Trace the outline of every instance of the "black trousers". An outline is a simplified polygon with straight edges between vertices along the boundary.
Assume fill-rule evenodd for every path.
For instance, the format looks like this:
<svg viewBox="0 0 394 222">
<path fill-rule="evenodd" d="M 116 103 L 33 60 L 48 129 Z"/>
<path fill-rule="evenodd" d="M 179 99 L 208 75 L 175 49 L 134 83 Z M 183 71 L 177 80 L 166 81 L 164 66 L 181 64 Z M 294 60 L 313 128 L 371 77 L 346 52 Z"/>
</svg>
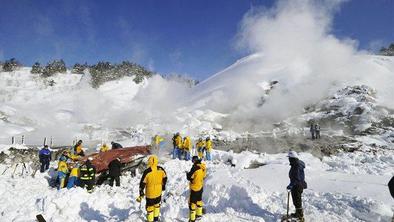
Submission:
<svg viewBox="0 0 394 222">
<path fill-rule="evenodd" d="M 294 205 L 296 209 L 301 209 L 302 207 L 302 198 L 303 188 L 300 187 L 300 186 L 296 186 L 291 190 L 292 200 Z"/>
<path fill-rule="evenodd" d="M 88 191 L 92 191 L 94 186 L 94 180 L 84 180 L 80 179 L 80 185 L 83 189 L 84 188 L 86 187 Z"/>
<path fill-rule="evenodd" d="M 115 179 L 116 185 L 117 186 L 119 187 L 120 185 L 120 177 L 118 176 L 110 176 L 110 178 L 109 185 L 112 187 Z"/>
<path fill-rule="evenodd" d="M 190 190 L 190 196 L 189 207 L 191 210 L 191 204 L 193 203 L 197 205 L 198 200 L 199 201 L 203 201 L 202 200 L 203 189 L 202 189 L 198 191 L 196 191 Z"/>
<path fill-rule="evenodd" d="M 48 160 L 43 160 L 42 162 L 41 160 L 41 165 L 40 172 L 43 172 L 49 169 L 50 161 Z"/>
<path fill-rule="evenodd" d="M 159 196 L 159 197 L 151 199 L 152 198 L 146 198 L 146 208 L 152 206 L 157 205 L 155 204 L 160 204 L 161 202 L 161 196 Z"/>
</svg>

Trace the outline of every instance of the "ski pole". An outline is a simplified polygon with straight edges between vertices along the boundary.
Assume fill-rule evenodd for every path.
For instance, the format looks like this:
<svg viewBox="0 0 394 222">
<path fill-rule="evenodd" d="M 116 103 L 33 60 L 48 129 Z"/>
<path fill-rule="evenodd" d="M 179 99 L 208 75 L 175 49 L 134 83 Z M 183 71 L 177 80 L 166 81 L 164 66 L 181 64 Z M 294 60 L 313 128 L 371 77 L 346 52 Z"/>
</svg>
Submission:
<svg viewBox="0 0 394 222">
<path fill-rule="evenodd" d="M 287 191 L 287 195 L 288 193 L 287 198 L 287 214 L 286 212 L 287 217 L 287 221 L 289 221 L 289 206 L 290 192 L 292 191 L 288 190 Z"/>
</svg>

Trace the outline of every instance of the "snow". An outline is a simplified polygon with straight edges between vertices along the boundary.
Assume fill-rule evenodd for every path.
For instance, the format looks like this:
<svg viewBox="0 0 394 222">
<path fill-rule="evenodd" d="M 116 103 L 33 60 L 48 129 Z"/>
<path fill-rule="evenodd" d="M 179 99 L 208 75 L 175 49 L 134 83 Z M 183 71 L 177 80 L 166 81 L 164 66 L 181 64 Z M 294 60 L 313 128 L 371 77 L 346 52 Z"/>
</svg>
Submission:
<svg viewBox="0 0 394 222">
<path fill-rule="evenodd" d="M 278 221 L 285 211 L 287 194 L 285 188 L 289 182 L 287 176 L 289 168 L 288 161 L 285 153 L 275 154 L 257 154 L 246 152 L 238 154 L 219 151 L 214 151 L 214 161 L 207 163 L 208 174 L 206 179 L 203 198 L 207 212 L 201 221 Z M 3 201 L 0 205 L 0 221 L 33 221 L 36 214 L 42 213 L 48 221 L 144 221 L 144 200 L 141 206 L 137 201 L 140 173 L 133 177 L 128 174 L 121 177 L 121 187 L 98 186 L 92 194 L 88 194 L 85 190 L 79 188 L 56 190 L 48 186 L 49 173 L 37 174 L 35 178 L 17 175 L 13 178 L 9 169 L 4 175 L 0 175 L 1 196 Z M 392 175 L 386 174 L 380 174 L 373 171 L 350 174 L 341 170 L 341 164 L 333 168 L 326 160 L 322 161 L 308 153 L 300 153 L 300 157 L 306 164 L 306 179 L 308 186 L 303 195 L 305 215 L 308 221 L 388 221 L 393 214 L 394 206 L 386 184 Z M 170 160 L 165 154 L 161 159 L 162 165 L 165 169 L 169 178 L 167 188 L 163 195 L 166 202 L 162 202 L 162 215 L 163 221 L 187 221 L 188 215 L 188 184 L 184 171 L 190 170 L 191 162 L 176 160 Z M 254 169 L 246 169 L 253 160 L 267 164 Z M 335 161 L 344 161 L 343 167 L 352 164 L 349 160 L 340 155 Z M 231 157 L 238 164 L 233 168 L 225 162 Z M 393 163 L 386 166 L 393 172 Z M 5 165 L 0 165 L 0 171 L 4 171 Z M 56 166 L 54 161 L 50 167 Z M 369 166 L 374 165 L 372 161 Z"/>
</svg>

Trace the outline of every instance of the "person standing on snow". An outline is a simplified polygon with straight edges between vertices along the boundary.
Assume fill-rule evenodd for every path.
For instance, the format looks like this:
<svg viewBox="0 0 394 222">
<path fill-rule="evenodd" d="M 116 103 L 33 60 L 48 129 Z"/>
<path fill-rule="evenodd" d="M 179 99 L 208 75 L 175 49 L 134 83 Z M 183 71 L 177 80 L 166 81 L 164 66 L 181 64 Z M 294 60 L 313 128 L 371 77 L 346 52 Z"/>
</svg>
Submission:
<svg viewBox="0 0 394 222">
<path fill-rule="evenodd" d="M 204 157 L 205 141 L 201 138 L 199 138 L 198 142 L 196 144 L 197 153 L 199 158 L 202 159 Z"/>
<path fill-rule="evenodd" d="M 315 124 L 314 128 L 315 130 L 315 137 L 316 139 L 320 139 L 320 125 L 319 124 Z"/>
<path fill-rule="evenodd" d="M 145 170 L 141 178 L 139 188 L 140 195 L 137 199 L 137 202 L 141 202 L 143 197 L 146 195 L 146 200 L 147 220 L 148 222 L 159 221 L 160 209 L 161 197 L 162 193 L 165 189 L 167 181 L 167 176 L 165 170 L 160 166 L 158 166 L 158 157 L 155 155 L 151 155 L 148 160 L 148 166 L 149 168 Z"/>
<path fill-rule="evenodd" d="M 74 154 L 80 156 L 85 156 L 84 152 L 82 148 L 82 140 L 81 141 L 80 139 L 74 147 Z"/>
<path fill-rule="evenodd" d="M 111 143 L 112 147 L 112 149 L 117 149 L 122 148 L 124 147 L 120 144 L 112 141 Z"/>
<path fill-rule="evenodd" d="M 183 146 L 182 144 L 184 154 L 185 156 L 185 160 L 188 161 L 190 160 L 191 156 L 192 147 L 192 143 L 190 137 L 188 136 L 186 137 L 184 137 Z"/>
<path fill-rule="evenodd" d="M 313 124 L 313 122 L 310 126 L 310 131 L 312 139 L 313 141 L 315 138 L 315 128 Z"/>
<path fill-rule="evenodd" d="M 195 222 L 197 218 L 198 219 L 202 217 L 203 213 L 203 203 L 202 199 L 204 180 L 206 176 L 206 168 L 205 164 L 200 161 L 202 160 L 197 157 L 199 156 L 193 156 L 192 160 L 193 164 L 192 168 L 191 169 L 187 174 L 186 176 L 188 181 L 190 181 L 189 188 L 190 186 L 189 208 L 190 212 L 189 217 L 189 221 L 191 222 Z"/>
<path fill-rule="evenodd" d="M 209 161 L 213 160 L 212 159 L 211 155 L 213 147 L 212 141 L 209 136 L 208 138 L 207 136 L 205 143 L 205 144 L 206 160 Z"/>
<path fill-rule="evenodd" d="M 116 181 L 116 186 L 120 187 L 120 183 L 121 169 L 122 165 L 120 159 L 121 158 L 116 158 L 109 163 L 108 167 L 109 171 L 109 174 L 110 180 L 109 184 L 112 188 L 114 180 Z"/>
<path fill-rule="evenodd" d="M 153 150 L 159 150 L 162 146 L 164 142 L 164 138 L 156 134 L 152 139 L 152 146 Z"/>
<path fill-rule="evenodd" d="M 288 156 L 291 168 L 290 169 L 289 173 L 290 183 L 287 187 L 288 190 L 290 190 L 292 197 L 293 203 L 296 209 L 295 213 L 291 214 L 291 217 L 294 217 L 300 219 L 300 221 L 304 221 L 302 203 L 302 196 L 303 190 L 307 188 L 307 184 L 305 181 L 305 177 L 304 173 L 305 163 L 302 161 L 298 159 L 298 154 L 294 151 L 289 151 Z"/>
<path fill-rule="evenodd" d="M 176 133 L 173 139 L 174 146 L 173 155 L 173 159 L 177 158 L 180 159 L 181 159 L 182 155 L 182 138 L 179 133 Z"/>
<path fill-rule="evenodd" d="M 48 145 L 45 145 L 39 152 L 39 160 L 41 164 L 40 171 L 42 173 L 49 169 L 49 167 L 51 159 L 51 153 L 49 149 Z"/>
<path fill-rule="evenodd" d="M 93 166 L 91 162 L 93 159 L 92 157 L 88 157 L 88 158 L 84 164 L 80 167 L 80 186 L 83 188 L 87 188 L 88 193 L 91 193 L 93 190 L 95 183 L 95 176 L 96 170 L 94 166 Z"/>
</svg>

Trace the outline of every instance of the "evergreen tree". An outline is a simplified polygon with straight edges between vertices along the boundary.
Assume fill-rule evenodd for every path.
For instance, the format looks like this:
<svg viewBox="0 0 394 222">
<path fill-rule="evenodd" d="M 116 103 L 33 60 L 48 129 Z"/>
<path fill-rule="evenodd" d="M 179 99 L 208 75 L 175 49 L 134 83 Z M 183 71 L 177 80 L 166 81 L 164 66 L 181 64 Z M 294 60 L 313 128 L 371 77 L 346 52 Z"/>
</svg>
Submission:
<svg viewBox="0 0 394 222">
<path fill-rule="evenodd" d="M 79 74 L 84 74 L 84 71 L 90 67 L 86 64 L 88 63 L 82 64 L 77 63 L 75 64 L 74 65 L 72 69 L 72 73 Z"/>
<path fill-rule="evenodd" d="M 60 60 L 55 60 L 47 64 L 42 73 L 43 78 L 44 77 L 48 77 L 52 76 L 56 73 L 66 73 L 67 71 L 65 63 L 62 59 Z"/>
<path fill-rule="evenodd" d="M 39 64 L 41 63 L 37 62 L 33 64 L 31 71 L 32 74 L 41 74 L 43 71 L 43 67 Z"/>
<path fill-rule="evenodd" d="M 379 53 L 380 54 L 386 56 L 394 56 L 394 43 L 391 43 L 388 48 L 382 47 Z"/>
<path fill-rule="evenodd" d="M 3 71 L 7 72 L 11 72 L 16 70 L 22 66 L 21 63 L 14 58 L 10 58 L 12 59 L 5 61 L 5 63 L 3 65 Z"/>
<path fill-rule="evenodd" d="M 133 80 L 137 83 L 142 82 L 144 78 L 150 78 L 153 74 L 152 72 L 147 70 L 143 67 L 134 63 L 128 61 L 124 61 L 119 64 L 112 65 L 108 62 L 100 62 L 97 64 L 90 67 L 90 73 L 92 77 L 92 87 L 97 88 L 105 82 L 114 80 L 119 79 L 126 76 L 134 76 Z"/>
</svg>

